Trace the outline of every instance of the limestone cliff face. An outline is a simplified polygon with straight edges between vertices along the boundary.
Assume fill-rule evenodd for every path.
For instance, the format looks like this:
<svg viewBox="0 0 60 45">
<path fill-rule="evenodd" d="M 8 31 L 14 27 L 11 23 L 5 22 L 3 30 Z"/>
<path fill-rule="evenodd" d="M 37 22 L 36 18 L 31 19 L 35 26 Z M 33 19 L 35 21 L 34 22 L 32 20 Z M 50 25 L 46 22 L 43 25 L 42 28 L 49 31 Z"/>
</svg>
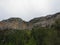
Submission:
<svg viewBox="0 0 60 45">
<path fill-rule="evenodd" d="M 55 13 L 57 14 L 49 15 L 44 17 L 40 17 L 32 19 L 30 22 L 31 24 L 32 22 L 32 27 L 37 26 L 46 27 L 51 26 L 54 22 L 55 24 L 55 20 L 60 19 L 60 13 Z"/>
<path fill-rule="evenodd" d="M 0 22 L 0 30 L 6 29 L 6 23 Z"/>
<path fill-rule="evenodd" d="M 9 18 L 9 19 L 1 21 L 0 26 L 0 27 L 2 30 L 7 29 L 21 29 L 19 30 L 27 29 L 27 23 L 21 19 L 19 18 Z"/>
<path fill-rule="evenodd" d="M 50 26 L 54 23 L 55 23 L 55 20 L 60 18 L 60 13 L 55 13 L 57 14 L 49 15 L 44 17 L 40 17 L 36 18 L 33 19 L 28 22 L 25 21 L 20 18 L 10 18 L 6 20 L 0 21 L 0 30 L 13 29 L 17 29 L 21 30 L 28 29 L 30 30 L 31 29 L 35 26 L 39 26 L 43 27 Z"/>
</svg>

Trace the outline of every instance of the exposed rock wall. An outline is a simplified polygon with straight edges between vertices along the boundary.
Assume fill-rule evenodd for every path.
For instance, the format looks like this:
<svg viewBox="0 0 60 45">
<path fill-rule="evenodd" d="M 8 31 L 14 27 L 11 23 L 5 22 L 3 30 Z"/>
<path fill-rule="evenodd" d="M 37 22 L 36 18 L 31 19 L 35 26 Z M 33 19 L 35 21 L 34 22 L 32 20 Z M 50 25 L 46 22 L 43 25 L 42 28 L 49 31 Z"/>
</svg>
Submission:
<svg viewBox="0 0 60 45">
<path fill-rule="evenodd" d="M 60 13 L 55 13 L 57 14 L 49 15 L 44 17 L 40 17 L 36 18 L 33 19 L 28 22 L 25 21 L 19 18 L 10 18 L 6 20 L 0 21 L 0 30 L 11 29 L 17 29 L 21 30 L 28 29 L 30 30 L 31 29 L 35 26 L 39 26 L 43 27 L 50 26 L 54 23 L 55 23 L 55 20 L 60 18 Z"/>
</svg>

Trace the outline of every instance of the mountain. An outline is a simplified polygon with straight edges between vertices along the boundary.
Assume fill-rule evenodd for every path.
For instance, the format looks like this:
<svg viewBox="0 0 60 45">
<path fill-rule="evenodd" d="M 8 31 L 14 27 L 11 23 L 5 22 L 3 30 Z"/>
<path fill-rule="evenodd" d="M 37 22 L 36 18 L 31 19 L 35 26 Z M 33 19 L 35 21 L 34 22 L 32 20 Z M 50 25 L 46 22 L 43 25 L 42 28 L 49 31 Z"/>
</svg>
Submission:
<svg viewBox="0 0 60 45">
<path fill-rule="evenodd" d="M 9 19 L 1 21 L 0 24 L 0 28 L 1 30 L 8 29 L 26 29 L 27 27 L 27 22 L 26 22 L 19 18 L 9 18 Z"/>
<path fill-rule="evenodd" d="M 28 22 L 32 23 L 33 27 L 36 26 L 47 27 L 45 26 L 49 27 L 48 26 L 50 27 L 53 23 L 55 23 L 56 20 L 60 19 L 60 12 L 52 15 L 48 15 L 44 17 L 41 17 L 35 18 Z"/>
<path fill-rule="evenodd" d="M 60 19 L 60 12 L 52 15 L 48 15 L 44 17 L 40 17 L 36 18 L 33 19 L 28 22 L 25 21 L 20 18 L 11 18 L 4 20 L 0 21 L 0 30 L 13 29 L 19 29 L 20 30 L 29 29 L 29 30 L 36 26 L 39 27 L 50 27 L 54 22 L 55 24 L 55 20 Z"/>
</svg>

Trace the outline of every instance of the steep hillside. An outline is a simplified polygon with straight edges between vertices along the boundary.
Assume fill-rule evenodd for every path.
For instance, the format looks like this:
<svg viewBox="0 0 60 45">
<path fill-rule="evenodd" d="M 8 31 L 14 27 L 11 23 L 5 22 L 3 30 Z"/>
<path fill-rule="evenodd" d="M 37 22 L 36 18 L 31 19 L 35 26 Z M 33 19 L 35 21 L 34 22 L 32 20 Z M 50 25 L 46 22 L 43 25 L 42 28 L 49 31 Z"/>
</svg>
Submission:
<svg viewBox="0 0 60 45">
<path fill-rule="evenodd" d="M 31 20 L 28 22 L 25 21 L 20 18 L 11 18 L 1 21 L 0 22 L 0 30 L 11 29 L 21 29 L 19 30 L 29 29 L 29 30 L 36 26 L 41 27 L 49 27 L 54 23 L 56 22 L 54 21 L 60 18 L 60 13 L 55 13 L 57 14 L 50 15 L 44 16 L 46 17 L 41 17 L 35 18 Z"/>
<path fill-rule="evenodd" d="M 1 21 L 0 25 L 1 23 L 0 28 L 1 30 L 6 29 L 27 29 L 27 23 L 21 19 L 19 18 L 9 18 L 9 19 Z"/>
<path fill-rule="evenodd" d="M 40 26 L 44 27 L 49 26 L 49 27 L 54 23 L 56 22 L 54 21 L 60 18 L 60 13 L 55 13 L 57 14 L 49 15 L 48 15 L 44 17 L 35 18 L 30 21 L 31 24 L 32 22 L 33 27 L 36 26 Z"/>
</svg>

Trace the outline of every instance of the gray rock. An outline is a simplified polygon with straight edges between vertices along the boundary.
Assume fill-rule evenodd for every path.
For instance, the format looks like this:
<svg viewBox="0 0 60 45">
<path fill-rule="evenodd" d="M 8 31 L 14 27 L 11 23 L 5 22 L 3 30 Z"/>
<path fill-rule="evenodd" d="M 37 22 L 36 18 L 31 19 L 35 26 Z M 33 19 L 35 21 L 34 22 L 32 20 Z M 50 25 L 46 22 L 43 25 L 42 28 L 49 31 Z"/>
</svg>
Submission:
<svg viewBox="0 0 60 45">
<path fill-rule="evenodd" d="M 60 13 L 55 13 L 57 14 L 49 15 L 44 17 L 40 17 L 36 18 L 33 19 L 28 22 L 25 21 L 20 18 L 11 18 L 1 21 L 0 22 L 0 30 L 5 30 L 14 29 L 23 30 L 27 29 L 31 30 L 34 26 L 43 27 L 49 26 L 49 27 L 54 23 L 56 22 L 54 21 L 60 18 Z"/>
</svg>

